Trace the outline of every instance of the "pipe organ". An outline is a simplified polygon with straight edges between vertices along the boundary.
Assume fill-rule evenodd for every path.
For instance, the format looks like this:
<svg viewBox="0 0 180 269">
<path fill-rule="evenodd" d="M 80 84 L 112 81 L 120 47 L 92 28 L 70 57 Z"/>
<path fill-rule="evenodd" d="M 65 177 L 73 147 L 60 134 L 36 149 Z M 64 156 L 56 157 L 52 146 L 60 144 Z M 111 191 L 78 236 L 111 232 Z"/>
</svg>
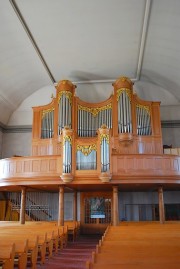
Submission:
<svg viewBox="0 0 180 269">
<path fill-rule="evenodd" d="M 118 113 L 118 133 L 131 133 L 132 131 L 132 118 L 131 113 L 131 93 L 129 89 L 124 88 L 117 90 Z"/>
<path fill-rule="evenodd" d="M 97 131 L 101 126 L 102 124 L 106 124 L 109 129 L 113 128 L 112 127 L 112 104 L 110 101 L 107 105 L 100 107 L 93 108 L 91 107 L 87 107 L 80 105 L 78 105 L 78 116 L 77 121 L 78 119 L 78 125 L 77 132 L 78 136 L 83 137 L 89 137 L 96 136 L 97 132 Z"/>
<path fill-rule="evenodd" d="M 95 171 L 99 174 L 99 178 L 105 181 L 110 181 L 112 170 L 112 156 L 119 154 L 162 154 L 162 144 L 159 102 L 151 102 L 142 100 L 134 93 L 132 81 L 125 77 L 121 77 L 113 84 L 114 90 L 113 95 L 103 102 L 97 103 L 88 103 L 81 100 L 75 95 L 75 90 L 76 86 L 71 82 L 67 80 L 60 81 L 56 87 L 57 92 L 51 103 L 47 105 L 33 108 L 33 128 L 32 155 L 57 155 L 61 156 L 62 178 L 65 182 L 70 182 L 74 176 L 85 171 Z"/>
<path fill-rule="evenodd" d="M 42 111 L 41 128 L 41 138 L 43 139 L 48 138 L 52 138 L 54 134 L 54 109 L 52 106 L 52 108 L 45 110 Z"/>
<path fill-rule="evenodd" d="M 69 126 L 70 129 L 72 126 L 72 93 L 68 91 L 60 91 L 58 94 L 58 135 L 60 135 L 65 126 Z"/>
</svg>

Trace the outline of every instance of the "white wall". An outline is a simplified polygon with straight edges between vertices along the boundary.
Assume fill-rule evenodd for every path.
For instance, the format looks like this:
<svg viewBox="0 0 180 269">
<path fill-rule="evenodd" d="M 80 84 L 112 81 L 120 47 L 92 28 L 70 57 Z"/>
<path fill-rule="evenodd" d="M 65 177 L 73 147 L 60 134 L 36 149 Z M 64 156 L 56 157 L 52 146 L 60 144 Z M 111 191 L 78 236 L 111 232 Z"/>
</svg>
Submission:
<svg viewBox="0 0 180 269">
<path fill-rule="evenodd" d="M 176 127 L 178 128 L 162 128 L 162 134 L 163 144 L 166 145 L 172 145 L 173 149 L 174 148 L 180 147 L 180 138 L 179 140 L 180 134 L 180 128 Z"/>
<path fill-rule="evenodd" d="M 0 160 L 2 157 L 2 148 L 3 138 L 3 134 L 1 129 L 0 132 Z"/>
<path fill-rule="evenodd" d="M 31 155 L 31 148 L 32 134 L 31 132 L 27 133 L 23 133 L 17 132 L 19 133 L 15 133 L 11 132 L 13 133 L 3 133 L 3 137 L 2 154 L 2 158 L 6 158 L 14 156 L 14 155 L 27 156 Z"/>
</svg>

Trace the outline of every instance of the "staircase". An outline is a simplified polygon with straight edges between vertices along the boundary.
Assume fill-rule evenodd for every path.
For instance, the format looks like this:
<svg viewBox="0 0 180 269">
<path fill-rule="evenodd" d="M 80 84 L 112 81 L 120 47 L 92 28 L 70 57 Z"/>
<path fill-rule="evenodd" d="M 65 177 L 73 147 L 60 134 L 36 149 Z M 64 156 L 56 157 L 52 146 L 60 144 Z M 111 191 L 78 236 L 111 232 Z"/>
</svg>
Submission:
<svg viewBox="0 0 180 269">
<path fill-rule="evenodd" d="M 96 235 L 81 235 L 76 241 L 72 242 L 68 242 L 68 244 L 66 248 L 60 251 L 60 249 L 57 255 L 56 253 L 51 259 L 47 260 L 43 266 L 38 264 L 37 269 L 84 269 L 86 268 L 86 262 L 87 260 L 91 260 L 92 252 L 93 251 L 95 251 L 96 247 L 96 246 L 101 238 L 100 236 Z"/>
</svg>

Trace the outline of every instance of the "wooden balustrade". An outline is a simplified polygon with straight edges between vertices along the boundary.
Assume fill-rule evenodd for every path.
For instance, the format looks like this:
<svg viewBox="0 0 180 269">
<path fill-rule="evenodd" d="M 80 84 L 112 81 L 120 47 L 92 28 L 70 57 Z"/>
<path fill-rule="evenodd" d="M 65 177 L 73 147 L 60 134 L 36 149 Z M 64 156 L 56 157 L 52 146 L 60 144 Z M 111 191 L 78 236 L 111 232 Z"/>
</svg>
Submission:
<svg viewBox="0 0 180 269">
<path fill-rule="evenodd" d="M 137 177 L 140 183 L 142 177 L 144 183 L 158 182 L 168 180 L 169 183 L 176 183 L 180 174 L 180 156 L 172 155 L 162 155 L 140 154 L 123 155 L 113 154 L 112 157 L 112 179 L 114 183 L 120 183 L 124 180 L 132 180 Z M 28 185 L 30 182 L 36 184 L 60 184 L 60 175 L 62 174 L 61 163 L 61 156 L 40 156 L 38 157 L 16 157 L 0 160 L 0 186 L 12 184 L 19 184 Z M 82 181 L 88 177 L 87 183 L 92 181 L 101 183 L 98 170 L 76 170 L 73 181 L 77 183 L 82 183 Z"/>
</svg>

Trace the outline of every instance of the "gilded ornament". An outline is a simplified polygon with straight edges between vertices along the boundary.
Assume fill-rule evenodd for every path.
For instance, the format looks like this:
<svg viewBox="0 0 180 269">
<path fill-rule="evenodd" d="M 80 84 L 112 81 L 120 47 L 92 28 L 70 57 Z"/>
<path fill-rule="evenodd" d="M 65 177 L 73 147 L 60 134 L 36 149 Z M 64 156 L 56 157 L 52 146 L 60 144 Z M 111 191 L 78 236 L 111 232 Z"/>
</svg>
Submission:
<svg viewBox="0 0 180 269">
<path fill-rule="evenodd" d="M 58 94 L 58 104 L 60 100 L 63 94 L 64 95 L 69 99 L 70 106 L 71 104 L 72 106 L 72 93 L 69 91 L 60 91 Z"/>
<path fill-rule="evenodd" d="M 51 108 L 43 110 L 42 111 L 42 120 L 46 114 L 49 113 L 50 113 L 56 109 L 53 107 L 51 107 Z"/>
<path fill-rule="evenodd" d="M 102 124 L 101 127 L 101 129 L 107 129 L 108 128 L 106 124 Z"/>
<path fill-rule="evenodd" d="M 126 93 L 128 96 L 131 102 L 131 90 L 127 88 L 121 88 L 117 90 L 117 102 L 119 100 L 120 96 L 123 92 L 127 92 Z"/>
<path fill-rule="evenodd" d="M 72 146 L 72 137 L 67 135 L 66 135 L 64 136 L 63 137 L 63 146 L 67 140 Z"/>
<path fill-rule="evenodd" d="M 95 117 L 97 116 L 99 112 L 109 109 L 112 109 L 112 103 L 109 103 L 108 105 L 100 107 L 94 108 L 86 107 L 79 105 L 78 106 L 78 110 L 82 110 L 90 113 Z"/>
<path fill-rule="evenodd" d="M 109 134 L 100 134 L 100 139 L 101 143 L 100 141 L 101 145 L 104 138 L 105 139 L 107 144 L 109 144 Z"/>
<path fill-rule="evenodd" d="M 143 105 L 139 104 L 136 104 L 136 108 L 138 108 L 146 110 L 146 111 L 150 116 L 150 107 L 148 106 Z"/>
<path fill-rule="evenodd" d="M 96 144 L 91 144 L 93 145 L 77 145 L 77 151 L 80 151 L 84 154 L 82 155 L 88 156 L 93 150 L 96 151 L 97 151 L 97 147 Z"/>
<path fill-rule="evenodd" d="M 132 81 L 127 77 L 124 76 L 119 79 L 123 82 L 127 81 L 128 83 L 132 84 Z"/>
</svg>

